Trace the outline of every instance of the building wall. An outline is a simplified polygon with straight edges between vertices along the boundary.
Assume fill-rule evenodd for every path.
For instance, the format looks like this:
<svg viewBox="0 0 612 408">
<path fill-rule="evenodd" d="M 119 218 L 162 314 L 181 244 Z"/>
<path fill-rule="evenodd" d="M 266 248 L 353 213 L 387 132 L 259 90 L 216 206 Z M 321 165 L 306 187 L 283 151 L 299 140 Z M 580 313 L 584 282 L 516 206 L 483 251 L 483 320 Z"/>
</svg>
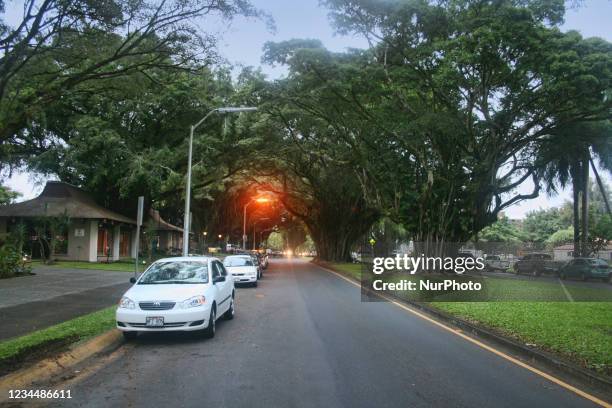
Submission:
<svg viewBox="0 0 612 408">
<path fill-rule="evenodd" d="M 553 252 L 553 259 L 556 261 L 565 261 L 569 260 L 573 258 L 572 253 L 573 251 L 570 249 L 554 249 Z"/>
<path fill-rule="evenodd" d="M 0 242 L 1 242 L 6 238 L 7 232 L 7 222 L 6 218 L 2 217 L 0 217 Z"/>
<path fill-rule="evenodd" d="M 88 254 L 89 244 L 90 220 L 79 220 L 77 221 L 72 221 L 69 228 L 68 239 L 68 252 L 67 257 L 73 260 L 78 260 L 85 261 L 89 260 Z"/>
</svg>

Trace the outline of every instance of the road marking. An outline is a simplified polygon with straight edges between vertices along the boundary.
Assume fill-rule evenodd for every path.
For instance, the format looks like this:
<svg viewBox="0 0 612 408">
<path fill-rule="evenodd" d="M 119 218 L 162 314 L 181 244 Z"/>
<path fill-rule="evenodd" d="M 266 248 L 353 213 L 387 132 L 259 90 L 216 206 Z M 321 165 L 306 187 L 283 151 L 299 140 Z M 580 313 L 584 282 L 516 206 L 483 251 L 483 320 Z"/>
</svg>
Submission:
<svg viewBox="0 0 612 408">
<path fill-rule="evenodd" d="M 558 280 L 567 298 L 570 302 L 574 302 L 574 300 L 570 293 L 569 292 L 566 288 L 563 282 L 559 277 Z"/>
<path fill-rule="evenodd" d="M 525 363 L 522 361 L 492 347 L 463 333 L 460 329 L 456 329 L 446 325 L 420 312 L 414 310 L 410 307 L 384 295 L 377 294 L 392 304 L 425 320 L 474 344 L 500 357 L 532 372 L 582 397 L 594 403 L 606 408 L 612 408 L 612 404 L 602 400 L 563 381 L 555 377 Z M 320 268 L 327 271 L 361 289 L 361 285 L 353 280 L 338 273 L 330 269 L 317 265 Z"/>
</svg>

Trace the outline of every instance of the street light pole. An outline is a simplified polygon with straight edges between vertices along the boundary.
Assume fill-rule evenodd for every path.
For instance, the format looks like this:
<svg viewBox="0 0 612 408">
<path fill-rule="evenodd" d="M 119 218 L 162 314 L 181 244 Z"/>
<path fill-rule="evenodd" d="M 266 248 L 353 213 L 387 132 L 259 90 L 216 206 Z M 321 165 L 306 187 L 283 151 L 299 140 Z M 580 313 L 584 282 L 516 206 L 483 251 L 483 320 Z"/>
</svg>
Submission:
<svg viewBox="0 0 612 408">
<path fill-rule="evenodd" d="M 246 241 L 247 237 L 246 232 L 246 221 L 247 209 L 250 204 L 254 201 L 262 203 L 271 201 L 269 200 L 271 199 L 264 197 L 260 197 L 258 198 L 252 199 L 245 204 L 243 208 L 243 236 L 242 249 L 246 251 Z"/>
<path fill-rule="evenodd" d="M 265 218 L 261 218 L 253 222 L 253 250 L 256 250 L 256 225 L 260 222 L 269 220 L 269 218 L 267 217 Z M 261 239 L 260 240 L 261 242 Z"/>
<path fill-rule="evenodd" d="M 242 249 L 246 251 L 246 237 L 247 239 L 246 232 L 246 221 L 247 207 L 252 203 L 252 199 L 244 205 L 243 210 L 243 230 L 242 245 Z"/>
<path fill-rule="evenodd" d="M 190 127 L 190 131 L 188 155 L 188 162 L 185 199 L 185 206 L 183 240 L 183 256 L 187 256 L 189 248 L 190 211 L 191 181 L 192 151 L 193 153 L 193 137 L 195 129 L 199 127 L 205 120 L 215 112 L 222 113 L 235 113 L 256 111 L 257 107 L 223 107 L 214 109 L 209 112 L 198 122 Z"/>
</svg>

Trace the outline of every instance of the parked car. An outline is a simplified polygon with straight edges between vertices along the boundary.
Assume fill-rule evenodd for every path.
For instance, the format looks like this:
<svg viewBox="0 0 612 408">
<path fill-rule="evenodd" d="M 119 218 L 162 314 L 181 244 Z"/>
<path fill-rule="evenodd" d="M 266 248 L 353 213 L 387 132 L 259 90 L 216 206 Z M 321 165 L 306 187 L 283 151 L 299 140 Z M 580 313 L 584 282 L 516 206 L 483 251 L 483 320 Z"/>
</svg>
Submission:
<svg viewBox="0 0 612 408">
<path fill-rule="evenodd" d="M 552 255 L 545 253 L 531 253 L 525 255 L 516 262 L 514 266 L 514 272 L 517 274 L 531 274 L 535 276 L 538 276 L 544 273 L 556 273 L 563 263 L 561 262 L 554 261 Z"/>
<path fill-rule="evenodd" d="M 214 337 L 216 329 L 216 321 L 220 316 L 231 320 L 235 314 L 235 293 L 233 280 L 221 262 L 214 257 L 177 257 L 161 259 L 151 264 L 138 279 L 133 278 L 129 279 L 134 284 L 122 297 L 116 311 L 117 327 L 127 339 L 132 339 L 140 332 L 181 331 L 193 331 L 200 330 L 208 337 Z"/>
<path fill-rule="evenodd" d="M 260 275 L 263 275 L 263 270 L 267 268 L 267 263 L 265 266 L 264 264 L 264 255 L 258 251 L 252 251 L 251 254 L 257 261 L 257 263 L 260 269 L 261 270 Z"/>
<path fill-rule="evenodd" d="M 250 255 L 234 255 L 225 257 L 224 262 L 223 260 L 224 265 L 231 275 L 233 277 L 234 283 L 246 283 L 254 285 L 252 286 L 257 286 L 257 282 L 260 277 L 260 271 L 256 263 L 257 261 L 253 259 Z"/>
<path fill-rule="evenodd" d="M 269 265 L 269 258 L 268 254 L 264 253 L 262 254 L 260 254 L 260 258 L 262 269 L 267 269 Z"/>
<path fill-rule="evenodd" d="M 600 279 L 604 281 L 612 283 L 612 269 L 605 260 L 594 258 L 574 258 L 562 267 L 560 269 L 558 273 L 561 279 L 574 278 L 578 278 L 585 281 L 591 278 Z"/>
<path fill-rule="evenodd" d="M 502 260 L 500 256 L 496 255 L 487 255 L 485 258 L 485 265 L 487 270 L 496 271 L 506 271 L 509 267 L 511 263 L 507 260 Z"/>
</svg>

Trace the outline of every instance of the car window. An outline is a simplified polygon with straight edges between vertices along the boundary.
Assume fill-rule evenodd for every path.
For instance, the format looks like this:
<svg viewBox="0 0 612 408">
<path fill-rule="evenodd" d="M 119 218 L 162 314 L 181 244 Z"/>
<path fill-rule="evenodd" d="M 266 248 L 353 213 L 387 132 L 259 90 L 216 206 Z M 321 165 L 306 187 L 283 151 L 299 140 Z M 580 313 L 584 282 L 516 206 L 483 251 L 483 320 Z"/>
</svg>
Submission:
<svg viewBox="0 0 612 408">
<path fill-rule="evenodd" d="M 194 261 L 166 261 L 162 262 L 155 262 L 145 271 L 137 284 L 193 284 L 208 283 L 208 268 L 206 262 Z"/>
<path fill-rule="evenodd" d="M 224 261 L 224 265 L 228 267 L 247 266 L 254 266 L 254 265 L 253 261 L 249 258 L 243 257 L 226 257 Z"/>
<path fill-rule="evenodd" d="M 543 254 L 542 257 L 542 259 L 547 260 L 548 260 L 552 259 L 551 255 L 545 254 Z"/>
<path fill-rule="evenodd" d="M 227 272 L 222 263 L 217 261 L 216 260 L 215 265 L 216 265 L 221 276 L 227 276 Z"/>
<path fill-rule="evenodd" d="M 221 276 L 221 273 L 218 266 L 218 262 L 213 261 L 212 264 L 212 275 L 213 279 L 214 279 Z"/>
</svg>

